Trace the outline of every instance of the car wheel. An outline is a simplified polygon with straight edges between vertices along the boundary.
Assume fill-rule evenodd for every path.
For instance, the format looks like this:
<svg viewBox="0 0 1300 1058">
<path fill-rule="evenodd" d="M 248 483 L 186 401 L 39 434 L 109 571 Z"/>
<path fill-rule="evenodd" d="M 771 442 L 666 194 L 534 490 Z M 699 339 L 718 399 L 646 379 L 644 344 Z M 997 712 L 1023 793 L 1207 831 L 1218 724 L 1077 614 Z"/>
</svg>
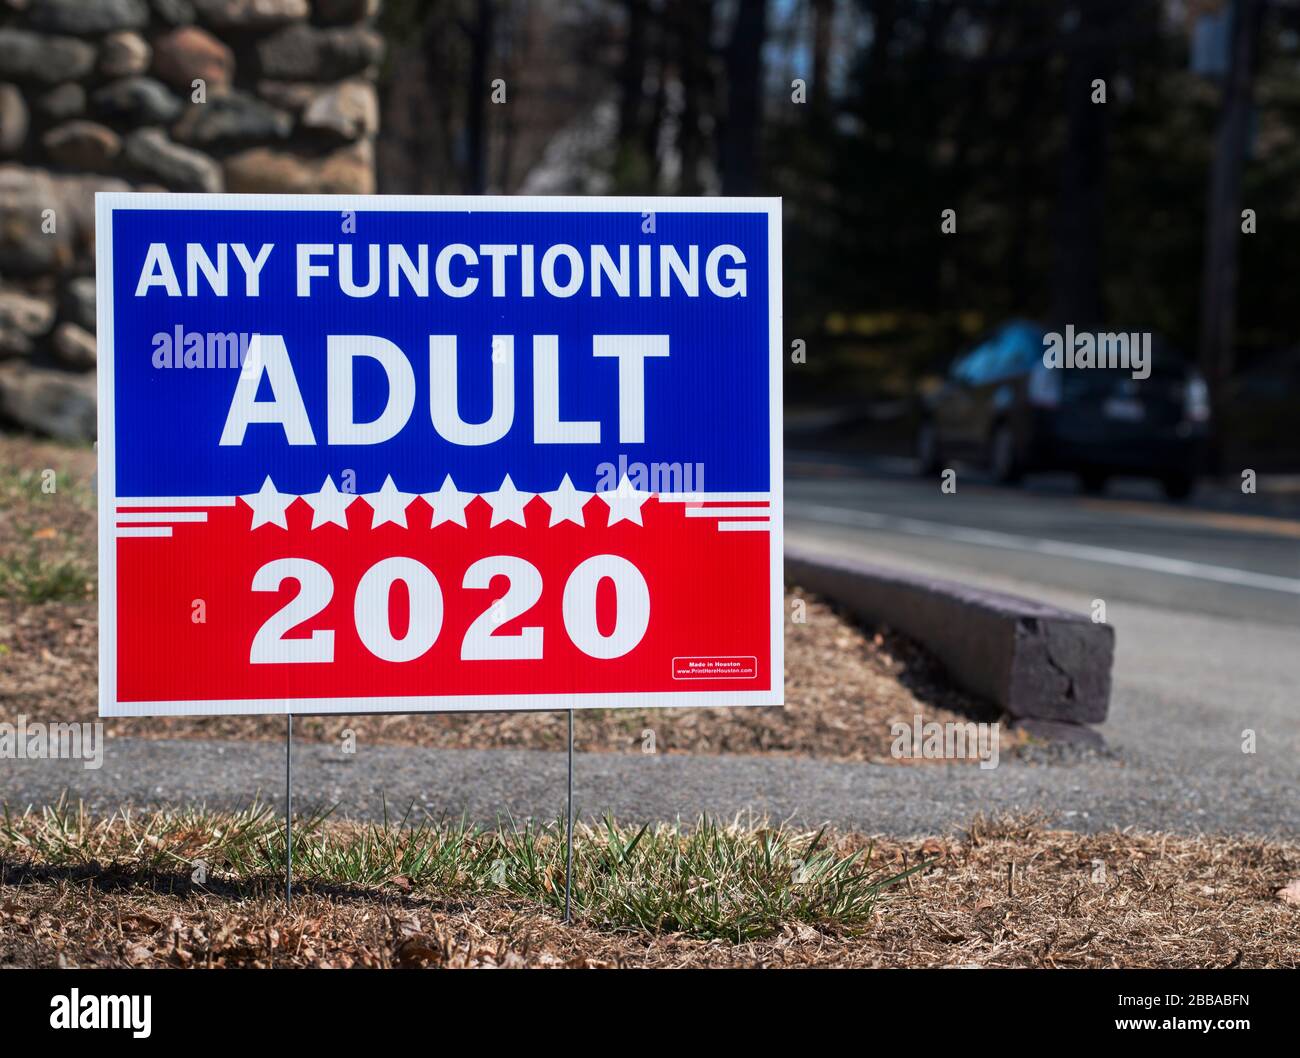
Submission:
<svg viewBox="0 0 1300 1058">
<path fill-rule="evenodd" d="M 1024 473 L 1017 453 L 1014 433 L 1009 424 L 1001 423 L 995 429 L 990 442 L 990 467 L 995 480 L 1003 484 L 1011 484 L 1019 481 Z"/>
<path fill-rule="evenodd" d="M 916 444 L 916 456 L 918 473 L 926 477 L 937 475 L 940 469 L 940 458 L 937 432 L 932 422 L 926 421 L 919 426 Z"/>
<path fill-rule="evenodd" d="M 1162 489 L 1166 497 L 1171 500 L 1179 501 L 1187 499 L 1192 493 L 1194 486 L 1194 480 L 1190 474 L 1179 473 L 1164 476 L 1161 480 Z"/>
<path fill-rule="evenodd" d="M 1105 490 L 1108 478 L 1106 474 L 1095 470 L 1086 470 L 1079 473 L 1082 490 L 1086 493 L 1092 495 L 1100 494 Z"/>
</svg>

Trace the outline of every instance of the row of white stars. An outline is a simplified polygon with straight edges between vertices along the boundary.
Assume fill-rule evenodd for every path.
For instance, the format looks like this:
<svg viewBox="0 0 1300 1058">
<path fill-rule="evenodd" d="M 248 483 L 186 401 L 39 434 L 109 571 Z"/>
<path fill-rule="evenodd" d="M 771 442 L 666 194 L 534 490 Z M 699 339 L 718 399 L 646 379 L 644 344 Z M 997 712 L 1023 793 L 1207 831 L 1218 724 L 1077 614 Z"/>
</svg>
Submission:
<svg viewBox="0 0 1300 1058">
<path fill-rule="evenodd" d="M 498 490 L 481 494 L 492 508 L 490 527 L 507 522 L 525 525 L 524 507 L 539 494 L 550 507 L 550 527 L 569 521 L 584 527 L 583 508 L 592 495 L 599 495 L 609 507 L 608 525 L 627 520 L 642 526 L 640 507 L 652 494 L 634 490 L 625 476 L 616 490 L 593 493 L 576 489 L 566 473 L 557 490 L 541 493 L 520 492 L 507 474 Z M 418 494 L 433 508 L 431 528 L 448 521 L 466 527 L 465 507 L 479 494 L 459 491 L 448 473 L 439 491 L 420 494 L 400 492 L 389 475 L 379 491 L 361 495 L 373 511 L 371 529 L 390 522 L 406 529 L 406 509 Z M 252 509 L 251 530 L 268 523 L 287 529 L 286 510 L 298 496 L 279 492 L 268 475 L 258 493 L 240 496 Z M 319 492 L 302 496 L 313 509 L 312 530 L 329 523 L 347 528 L 345 512 L 359 494 L 338 491 L 331 478 L 327 476 Z"/>
</svg>

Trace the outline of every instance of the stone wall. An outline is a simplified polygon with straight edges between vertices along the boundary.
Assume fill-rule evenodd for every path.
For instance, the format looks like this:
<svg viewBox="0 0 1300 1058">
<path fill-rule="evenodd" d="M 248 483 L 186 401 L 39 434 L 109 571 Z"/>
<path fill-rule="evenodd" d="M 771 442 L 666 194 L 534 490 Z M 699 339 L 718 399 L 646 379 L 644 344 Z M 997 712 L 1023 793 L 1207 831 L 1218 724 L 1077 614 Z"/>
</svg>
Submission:
<svg viewBox="0 0 1300 1058">
<path fill-rule="evenodd" d="M 383 44 L 371 24 L 379 0 L 0 0 L 0 423 L 79 441 L 94 439 L 95 296 L 94 273 L 94 192 L 104 190 L 373 193 L 378 106 L 374 84 Z"/>
</svg>

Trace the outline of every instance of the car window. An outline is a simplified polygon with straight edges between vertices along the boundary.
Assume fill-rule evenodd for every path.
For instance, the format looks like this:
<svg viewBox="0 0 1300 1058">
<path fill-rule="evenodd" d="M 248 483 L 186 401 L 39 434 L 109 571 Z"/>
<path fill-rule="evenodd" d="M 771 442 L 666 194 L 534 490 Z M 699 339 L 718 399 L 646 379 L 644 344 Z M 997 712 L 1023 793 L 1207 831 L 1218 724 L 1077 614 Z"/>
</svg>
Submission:
<svg viewBox="0 0 1300 1058">
<path fill-rule="evenodd" d="M 1042 332 L 1032 325 L 1024 323 L 1012 323 L 999 330 L 988 345 L 987 352 L 978 365 L 978 383 L 984 383 L 996 381 L 1023 374 L 1030 370 L 1041 357 Z"/>
<path fill-rule="evenodd" d="M 1015 323 L 1004 326 L 975 348 L 955 362 L 950 372 L 953 377 L 968 384 L 980 385 L 1028 371 L 1041 356 L 1042 332 L 1032 324 Z"/>
<path fill-rule="evenodd" d="M 969 384 L 979 384 L 986 380 L 991 360 L 996 348 L 991 342 L 986 342 L 975 349 L 960 362 L 955 373 L 961 380 Z"/>
<path fill-rule="evenodd" d="M 1017 324 L 1007 329 L 1003 336 L 1005 362 L 999 365 L 1006 374 L 1020 374 L 1029 371 L 1041 360 L 1043 351 L 1043 332 L 1037 327 L 1030 324 Z"/>
<path fill-rule="evenodd" d="M 1002 331 L 992 344 L 989 357 L 984 369 L 982 381 L 994 381 L 1004 378 L 1013 373 L 1012 368 L 1012 363 L 1014 351 L 1008 340 L 1009 332 Z"/>
</svg>

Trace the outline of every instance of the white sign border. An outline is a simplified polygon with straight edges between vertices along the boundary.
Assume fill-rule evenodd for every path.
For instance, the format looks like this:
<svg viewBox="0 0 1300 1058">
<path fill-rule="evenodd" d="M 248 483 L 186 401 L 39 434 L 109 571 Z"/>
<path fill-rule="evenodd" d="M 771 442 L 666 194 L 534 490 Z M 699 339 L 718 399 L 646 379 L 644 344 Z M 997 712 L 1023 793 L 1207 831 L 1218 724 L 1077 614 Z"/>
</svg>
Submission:
<svg viewBox="0 0 1300 1058">
<path fill-rule="evenodd" d="M 95 196 L 98 363 L 99 695 L 99 716 L 295 715 L 558 710 L 589 708 L 634 708 L 784 705 L 783 428 L 783 381 L 782 200 L 778 198 L 615 196 L 438 196 L 283 195 L 97 192 Z M 762 213 L 768 217 L 770 570 L 771 574 L 770 687 L 762 690 L 622 692 L 254 699 L 118 702 L 116 678 L 116 502 L 114 416 L 113 212 L 129 210 L 268 210 L 458 212 L 639 212 Z"/>
</svg>

